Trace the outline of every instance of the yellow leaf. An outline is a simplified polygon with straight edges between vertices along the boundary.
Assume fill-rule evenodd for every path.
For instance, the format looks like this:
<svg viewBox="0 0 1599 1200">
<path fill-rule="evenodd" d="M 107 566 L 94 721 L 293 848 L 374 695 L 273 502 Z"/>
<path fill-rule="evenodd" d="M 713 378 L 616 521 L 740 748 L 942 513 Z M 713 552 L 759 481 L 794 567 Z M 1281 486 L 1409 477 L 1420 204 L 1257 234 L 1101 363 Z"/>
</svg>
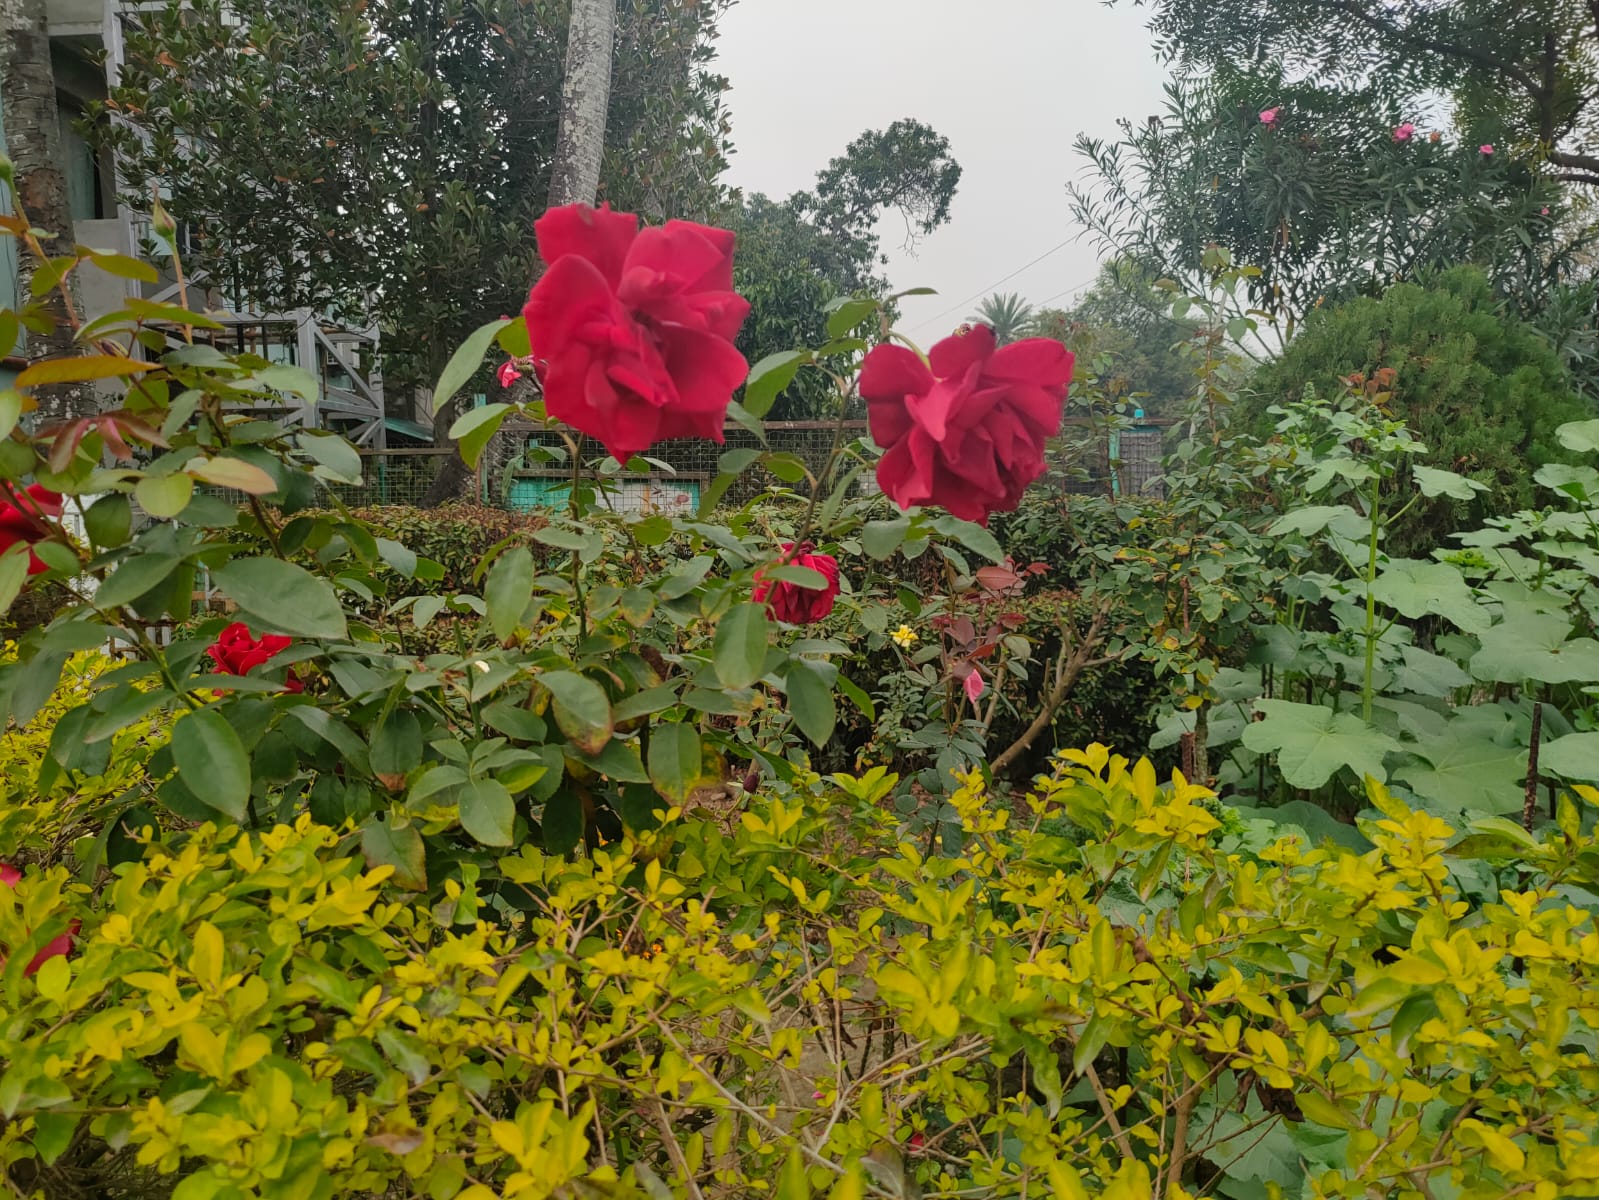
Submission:
<svg viewBox="0 0 1599 1200">
<path fill-rule="evenodd" d="M 1467 1119 L 1461 1123 L 1461 1129 L 1473 1132 L 1493 1163 L 1502 1170 L 1515 1172 L 1523 1169 L 1525 1165 L 1525 1154 L 1517 1144 L 1498 1130 L 1476 1119 Z"/>
<path fill-rule="evenodd" d="M 188 963 L 188 968 L 198 982 L 210 989 L 216 990 L 221 984 L 224 947 L 222 936 L 217 928 L 206 920 L 195 930 L 193 951 Z"/>
<path fill-rule="evenodd" d="M 217 1079 L 225 1079 L 228 1073 L 225 1066 L 226 1032 L 220 1037 L 205 1026 L 195 1021 L 188 1021 L 183 1024 L 179 1032 L 180 1043 L 185 1053 L 204 1074 Z"/>
<path fill-rule="evenodd" d="M 15 378 L 17 386 L 24 387 L 128 376 L 155 369 L 158 364 L 144 362 L 117 355 L 85 355 L 44 360 L 27 367 Z"/>
</svg>

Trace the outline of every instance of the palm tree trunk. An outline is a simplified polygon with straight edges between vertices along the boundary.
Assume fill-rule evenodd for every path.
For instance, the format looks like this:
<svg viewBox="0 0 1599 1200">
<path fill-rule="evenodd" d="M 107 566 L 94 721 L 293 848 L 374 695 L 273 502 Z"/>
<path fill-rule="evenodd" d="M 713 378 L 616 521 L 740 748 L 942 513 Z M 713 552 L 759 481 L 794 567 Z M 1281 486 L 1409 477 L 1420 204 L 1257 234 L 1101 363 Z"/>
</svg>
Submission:
<svg viewBox="0 0 1599 1200">
<path fill-rule="evenodd" d="M 41 243 L 46 254 L 70 253 L 75 244 L 46 19 L 46 0 L 0 0 L 0 95 L 7 148 L 13 164 L 15 197 L 34 228 L 55 236 Z M 25 351 L 30 362 L 74 352 L 68 303 L 57 288 L 41 300 L 54 325 L 48 333 L 28 332 Z M 97 407 L 91 386 L 67 384 L 34 389 L 40 407 L 33 418 L 42 425 L 94 412 Z M 20 301 L 26 304 L 36 263 L 25 242 L 18 240 L 18 269 Z"/>
<path fill-rule="evenodd" d="M 549 204 L 551 208 L 574 203 L 593 204 L 596 198 L 603 155 L 610 93 L 616 17 L 615 0 L 573 0 L 564 67 L 560 122 L 550 181 Z"/>
</svg>

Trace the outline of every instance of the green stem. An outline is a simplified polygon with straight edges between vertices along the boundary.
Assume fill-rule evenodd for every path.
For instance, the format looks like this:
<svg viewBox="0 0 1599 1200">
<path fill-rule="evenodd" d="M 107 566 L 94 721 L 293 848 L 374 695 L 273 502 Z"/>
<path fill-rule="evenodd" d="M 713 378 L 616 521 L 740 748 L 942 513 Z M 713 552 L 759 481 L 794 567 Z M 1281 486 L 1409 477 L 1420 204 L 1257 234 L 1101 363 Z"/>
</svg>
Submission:
<svg viewBox="0 0 1599 1200">
<path fill-rule="evenodd" d="M 1372 718 L 1376 648 L 1379 636 L 1376 626 L 1376 606 L 1374 585 L 1377 569 L 1379 538 L 1382 526 L 1380 513 L 1381 495 L 1381 478 L 1380 473 L 1373 479 L 1369 516 L 1370 527 L 1367 565 L 1364 578 L 1366 597 L 1365 656 L 1362 690 L 1362 719 L 1369 723 Z"/>
</svg>

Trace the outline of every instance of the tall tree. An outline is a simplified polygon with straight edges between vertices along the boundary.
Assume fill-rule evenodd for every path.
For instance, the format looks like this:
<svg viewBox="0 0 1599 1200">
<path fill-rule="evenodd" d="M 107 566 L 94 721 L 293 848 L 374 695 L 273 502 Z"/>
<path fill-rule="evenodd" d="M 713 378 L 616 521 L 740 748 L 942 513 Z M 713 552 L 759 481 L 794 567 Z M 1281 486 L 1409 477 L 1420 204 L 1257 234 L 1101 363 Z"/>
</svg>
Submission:
<svg viewBox="0 0 1599 1200">
<path fill-rule="evenodd" d="M 615 0 L 572 0 L 564 65 L 559 128 L 549 190 L 550 208 L 576 203 L 595 203 L 604 151 L 611 82 L 616 15 Z"/>
<path fill-rule="evenodd" d="M 75 240 L 65 172 L 56 91 L 44 0 L 0 0 L 0 98 L 7 150 L 12 163 L 14 194 L 34 229 L 40 232 L 44 253 L 70 253 Z M 24 347 L 30 361 L 73 352 L 73 331 L 69 324 L 66 298 L 54 287 L 39 302 L 48 327 L 30 328 Z M 35 390 L 40 405 L 34 419 L 43 425 L 94 411 L 93 388 L 80 384 L 60 384 Z M 18 275 L 20 298 L 26 304 L 36 264 L 23 239 L 18 238 Z"/>
<path fill-rule="evenodd" d="M 1035 310 L 1016 293 L 996 293 L 985 298 L 980 302 L 977 313 L 967 319 L 972 322 L 985 324 L 991 328 L 999 345 L 1005 345 L 1029 336 L 1033 330 L 1036 316 Z"/>
<path fill-rule="evenodd" d="M 908 245 L 945 224 L 962 173 L 946 138 L 922 122 L 904 118 L 881 130 L 865 130 L 818 174 L 816 187 L 777 201 L 758 193 L 748 197 L 734 220 L 738 244 L 734 265 L 736 286 L 752 307 L 738 340 L 739 349 L 753 363 L 771 353 L 821 345 L 827 341 L 824 307 L 833 300 L 852 295 L 886 296 L 891 290 L 878 229 L 888 213 L 900 218 Z M 815 372 L 801 372 L 771 410 L 773 419 L 792 420 L 824 416 L 837 396 Z"/>
<path fill-rule="evenodd" d="M 1188 294 L 1208 290 L 1207 247 L 1219 244 L 1256 271 L 1242 300 L 1273 318 L 1284 337 L 1311 311 L 1352 295 L 1376 295 L 1395 282 L 1422 278 L 1460 262 L 1476 262 L 1490 272 L 1498 293 L 1529 309 L 1569 272 L 1585 238 L 1570 239 L 1562 222 L 1558 186 L 1521 158 L 1441 130 L 1404 128 L 1403 113 L 1375 90 L 1339 90 L 1285 79 L 1275 68 L 1240 72 L 1222 64 L 1207 76 L 1178 78 L 1168 86 L 1166 111 L 1141 122 L 1126 121 L 1119 140 L 1080 139 L 1079 148 L 1097 169 L 1088 182 L 1070 187 L 1074 215 L 1109 248 L 1179 282 Z"/>
<path fill-rule="evenodd" d="M 1430 93 L 1444 92 L 1456 99 L 1462 131 L 1473 144 L 1486 143 L 1548 165 L 1558 179 L 1587 186 L 1599 184 L 1599 5 L 1595 0 L 1264 0 L 1133 0 L 1152 9 L 1151 26 L 1166 56 L 1181 65 L 1208 71 L 1228 64 L 1279 65 L 1292 75 L 1335 88 L 1376 89 L 1389 100 L 1414 106 Z"/>
</svg>

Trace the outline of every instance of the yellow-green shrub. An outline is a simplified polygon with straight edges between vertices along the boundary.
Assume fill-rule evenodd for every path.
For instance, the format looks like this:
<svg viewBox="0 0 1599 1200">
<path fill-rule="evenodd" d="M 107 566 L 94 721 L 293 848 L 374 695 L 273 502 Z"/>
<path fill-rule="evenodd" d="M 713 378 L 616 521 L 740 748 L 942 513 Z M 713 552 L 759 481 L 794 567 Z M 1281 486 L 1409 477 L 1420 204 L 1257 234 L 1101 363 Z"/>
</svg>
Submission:
<svg viewBox="0 0 1599 1200">
<path fill-rule="evenodd" d="M 151 849 L 98 892 L 53 869 L 0 894 L 0 941 L 14 947 L 83 920 L 77 952 L 24 979 L 18 954 L 0 977 L 0 1166 L 23 1193 L 64 1194 L 72 1180 L 118 1178 L 140 1194 L 210 1197 L 774 1196 L 1171 1197 L 1214 1195 L 1557 1197 L 1599 1194 L 1593 1027 L 1599 1022 L 1599 931 L 1563 895 L 1599 877 L 1599 850 L 1567 798 L 1560 831 L 1541 843 L 1494 829 L 1471 834 L 1459 852 L 1514 864 L 1502 893 L 1480 901 L 1460 893 L 1451 873 L 1453 831 L 1374 790 L 1368 854 L 1281 841 L 1256 856 L 1240 849 L 1205 791 L 1094 748 L 1066 754 L 1025 804 L 995 804 L 974 777 L 955 796 L 969 839 L 960 856 L 927 859 L 884 811 L 892 776 L 835 777 L 726 815 L 669 813 L 664 824 L 572 862 L 526 847 L 501 861 L 502 883 L 479 891 L 470 866 L 433 906 L 386 887 L 387 866 L 368 872 L 351 837 L 303 818 L 260 834 L 206 826 Z"/>
</svg>

